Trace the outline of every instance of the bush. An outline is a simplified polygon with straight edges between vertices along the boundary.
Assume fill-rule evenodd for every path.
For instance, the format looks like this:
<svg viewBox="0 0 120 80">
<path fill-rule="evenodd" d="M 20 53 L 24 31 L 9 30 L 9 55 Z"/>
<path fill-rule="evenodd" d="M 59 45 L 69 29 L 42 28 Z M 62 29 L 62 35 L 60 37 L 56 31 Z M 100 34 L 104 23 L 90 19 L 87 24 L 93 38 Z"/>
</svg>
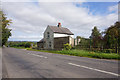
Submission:
<svg viewBox="0 0 120 80">
<path fill-rule="evenodd" d="M 74 47 L 70 48 L 74 50 L 76 48 Z"/>
<path fill-rule="evenodd" d="M 37 47 L 35 46 L 33 46 L 32 49 L 37 49 Z"/>
<path fill-rule="evenodd" d="M 66 43 L 65 45 L 64 43 L 64 49 L 67 50 L 71 50 L 71 48 L 72 48 L 70 44 Z"/>
<path fill-rule="evenodd" d="M 115 49 L 104 49 L 103 52 L 108 53 L 116 53 Z"/>
<path fill-rule="evenodd" d="M 28 42 L 25 44 L 25 48 L 30 48 L 31 47 L 31 43 Z"/>
</svg>

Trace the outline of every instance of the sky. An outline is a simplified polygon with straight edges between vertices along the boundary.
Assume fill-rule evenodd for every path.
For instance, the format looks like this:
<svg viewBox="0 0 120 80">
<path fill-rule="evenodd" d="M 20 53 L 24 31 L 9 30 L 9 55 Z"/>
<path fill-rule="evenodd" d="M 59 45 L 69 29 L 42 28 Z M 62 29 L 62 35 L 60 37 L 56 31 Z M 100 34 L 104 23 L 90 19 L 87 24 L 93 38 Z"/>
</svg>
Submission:
<svg viewBox="0 0 120 80">
<path fill-rule="evenodd" d="M 59 21 L 62 25 L 62 27 L 65 27 L 71 30 L 74 34 L 74 38 L 77 36 L 79 36 L 87 38 L 91 35 L 92 30 L 94 27 L 95 25 L 101 31 L 103 31 L 112 25 L 117 21 L 118 21 L 118 2 L 113 1 L 109 2 L 106 0 L 106 2 L 101 1 L 98 2 L 93 0 L 93 2 L 89 2 L 86 0 L 81 1 L 83 2 L 77 1 L 68 1 L 66 0 L 66 2 L 61 1 L 55 2 L 54 0 L 51 2 L 45 1 L 47 2 L 43 2 L 40 0 L 21 0 L 21 2 L 17 0 L 4 0 L 2 3 L 2 9 L 8 18 L 8 19 L 12 19 L 12 24 L 9 26 L 8 27 L 13 30 L 11 31 L 12 35 L 9 39 L 9 41 L 38 41 L 43 38 L 43 34 L 48 25 L 56 26 L 58 23 Z"/>
</svg>

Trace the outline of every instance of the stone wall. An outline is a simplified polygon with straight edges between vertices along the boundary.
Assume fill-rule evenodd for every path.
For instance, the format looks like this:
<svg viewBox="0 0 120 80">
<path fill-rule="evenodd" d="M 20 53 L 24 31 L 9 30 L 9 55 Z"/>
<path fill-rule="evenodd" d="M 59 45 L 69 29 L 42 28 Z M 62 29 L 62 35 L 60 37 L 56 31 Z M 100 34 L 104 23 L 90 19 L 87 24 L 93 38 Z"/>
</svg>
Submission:
<svg viewBox="0 0 120 80">
<path fill-rule="evenodd" d="M 48 26 L 44 33 L 44 41 L 45 39 L 44 49 L 54 49 L 54 36 L 52 30 L 48 27 L 50 26 Z M 48 31 L 49 33 L 49 38 L 48 35 Z"/>
<path fill-rule="evenodd" d="M 44 43 L 42 42 L 37 42 L 37 48 L 40 49 L 44 49 Z"/>
</svg>

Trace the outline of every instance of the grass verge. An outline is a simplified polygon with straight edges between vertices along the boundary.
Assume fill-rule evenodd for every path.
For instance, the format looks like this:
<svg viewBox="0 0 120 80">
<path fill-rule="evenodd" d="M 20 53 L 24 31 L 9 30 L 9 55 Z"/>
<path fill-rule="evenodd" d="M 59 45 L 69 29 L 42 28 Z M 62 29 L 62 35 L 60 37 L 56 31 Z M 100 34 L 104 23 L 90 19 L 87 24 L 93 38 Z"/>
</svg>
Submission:
<svg viewBox="0 0 120 80">
<path fill-rule="evenodd" d="M 27 48 L 21 47 L 14 47 L 13 48 L 21 49 L 25 49 Z"/>
<path fill-rule="evenodd" d="M 26 49 L 29 50 L 36 51 L 45 52 L 54 53 L 68 55 L 76 56 L 83 57 L 95 58 L 102 59 L 113 59 L 120 60 L 120 55 L 115 53 L 100 53 L 88 51 L 82 50 L 66 50 L 58 51 L 50 50 L 52 51 L 44 50 L 39 50 L 28 48 Z"/>
</svg>

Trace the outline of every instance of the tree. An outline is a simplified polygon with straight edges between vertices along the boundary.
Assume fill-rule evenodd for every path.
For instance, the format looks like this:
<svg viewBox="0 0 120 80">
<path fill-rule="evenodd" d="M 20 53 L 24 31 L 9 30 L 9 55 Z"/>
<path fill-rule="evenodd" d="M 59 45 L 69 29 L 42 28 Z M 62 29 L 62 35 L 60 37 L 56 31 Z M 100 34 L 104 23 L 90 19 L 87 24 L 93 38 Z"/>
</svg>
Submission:
<svg viewBox="0 0 120 80">
<path fill-rule="evenodd" d="M 118 52 L 120 55 L 120 21 L 118 22 L 116 22 L 115 25 L 118 29 Z"/>
<path fill-rule="evenodd" d="M 97 48 L 101 46 L 102 36 L 100 32 L 97 28 L 96 25 L 92 30 L 91 37 L 90 35 L 91 43 L 93 48 Z"/>
<path fill-rule="evenodd" d="M 117 22 L 116 22 L 114 26 L 116 27 L 118 31 L 118 36 L 117 34 L 118 40 L 118 52 L 120 55 L 120 21 L 119 21 Z"/>
<path fill-rule="evenodd" d="M 90 39 L 89 38 L 85 38 L 81 37 L 80 40 L 79 45 L 77 46 L 81 46 L 79 47 L 84 49 L 85 47 L 85 49 L 90 48 Z"/>
<path fill-rule="evenodd" d="M 116 50 L 116 53 L 118 53 L 118 50 L 120 49 L 118 49 L 120 45 L 120 40 L 119 42 L 120 38 L 120 22 L 116 22 L 115 24 L 111 26 L 107 29 L 106 28 L 104 39 L 106 42 L 105 44 L 107 48 L 114 49 Z"/>
<path fill-rule="evenodd" d="M 0 11 L 0 48 L 2 45 L 2 16 Z"/>
<path fill-rule="evenodd" d="M 10 26 L 11 20 L 7 20 L 7 17 L 5 17 L 5 13 L 4 15 L 2 11 L 0 11 L 0 13 L 2 17 L 2 46 L 5 45 L 8 40 L 8 39 L 11 35 L 11 29 L 8 29 L 9 24 Z"/>
</svg>

